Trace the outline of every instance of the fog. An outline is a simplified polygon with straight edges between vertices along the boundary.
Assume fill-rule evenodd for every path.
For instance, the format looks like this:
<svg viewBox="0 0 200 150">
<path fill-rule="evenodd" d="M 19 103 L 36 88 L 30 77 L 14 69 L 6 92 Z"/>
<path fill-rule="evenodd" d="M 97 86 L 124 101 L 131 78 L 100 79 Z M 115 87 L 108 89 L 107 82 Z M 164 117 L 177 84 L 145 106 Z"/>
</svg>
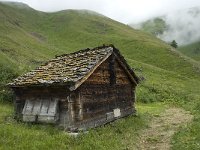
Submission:
<svg viewBox="0 0 200 150">
<path fill-rule="evenodd" d="M 163 18 L 166 22 L 168 26 L 168 30 L 161 35 L 159 35 L 159 38 L 163 39 L 163 40 L 168 42 L 169 41 L 176 40 L 179 45 L 183 45 L 191 43 L 198 41 L 200 41 L 200 7 L 195 7 L 197 8 L 194 8 L 172 12 L 168 14 Z"/>
</svg>

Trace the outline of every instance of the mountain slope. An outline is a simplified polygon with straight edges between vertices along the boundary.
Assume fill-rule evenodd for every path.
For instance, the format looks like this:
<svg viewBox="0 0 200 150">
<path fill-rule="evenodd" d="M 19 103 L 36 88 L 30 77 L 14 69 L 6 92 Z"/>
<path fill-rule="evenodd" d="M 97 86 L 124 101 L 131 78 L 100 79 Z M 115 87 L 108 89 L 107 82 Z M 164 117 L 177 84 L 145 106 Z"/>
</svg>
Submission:
<svg viewBox="0 0 200 150">
<path fill-rule="evenodd" d="M 152 115 L 144 114 L 139 114 L 139 117 L 130 117 L 103 128 L 92 131 L 85 135 L 81 135 L 78 139 L 71 138 L 54 128 L 37 125 L 32 126 L 17 122 L 12 119 L 13 110 L 10 104 L 5 104 L 5 100 L 11 100 L 11 95 L 4 85 L 16 76 L 33 68 L 56 55 L 67 53 L 84 48 L 93 47 L 104 44 L 113 44 L 120 49 L 128 62 L 135 70 L 138 75 L 143 77 L 144 81 L 142 81 L 137 90 L 138 101 L 147 103 L 159 101 L 163 101 L 170 104 L 181 106 L 189 110 L 194 114 L 196 118 L 183 135 L 184 127 L 176 136 L 176 144 L 184 150 L 185 145 L 189 145 L 191 149 L 198 149 L 198 144 L 200 135 L 193 134 L 193 128 L 197 134 L 200 130 L 199 120 L 200 116 L 199 110 L 200 98 L 199 92 L 200 88 L 199 63 L 183 55 L 162 41 L 149 34 L 133 29 L 130 27 L 110 19 L 97 13 L 85 10 L 68 10 L 52 13 L 46 13 L 37 11 L 23 4 L 15 3 L 4 3 L 0 2 L 0 101 L 4 101 L 0 105 L 0 149 L 11 149 L 14 147 L 17 149 L 26 149 L 31 147 L 34 149 L 55 149 L 55 146 L 65 149 L 88 149 L 92 147 L 94 149 L 128 149 L 127 145 L 134 144 L 137 139 L 137 132 L 142 128 L 147 127 L 148 119 L 149 121 Z M 189 139 L 186 144 L 181 139 Z"/>
<path fill-rule="evenodd" d="M 179 47 L 178 50 L 182 52 L 184 54 L 198 61 L 200 61 L 200 41 L 198 42 L 193 43 L 183 46 Z"/>
<path fill-rule="evenodd" d="M 32 9 L 13 7 L 2 3 L 0 7 L 1 12 L 0 35 L 0 50 L 1 48 L 0 56 L 9 59 L 11 56 L 13 61 L 23 67 L 27 67 L 27 63 L 29 66 L 36 65 L 47 59 L 52 57 L 57 54 L 71 52 L 71 51 L 88 47 L 93 47 L 98 45 L 102 45 L 102 43 L 112 43 L 121 50 L 127 57 L 163 68 L 172 71 L 179 71 L 184 73 L 187 68 L 189 72 L 193 72 L 190 64 L 181 59 L 176 59 L 180 57 L 178 54 L 171 54 L 171 47 L 150 35 L 134 30 L 132 28 L 90 11 L 82 10 L 70 10 L 53 13 L 46 13 L 38 12 Z M 182 71 L 179 65 L 180 63 L 186 67 Z M 169 63 L 168 59 L 172 60 Z M 164 59 L 160 59 L 161 56 Z"/>
</svg>

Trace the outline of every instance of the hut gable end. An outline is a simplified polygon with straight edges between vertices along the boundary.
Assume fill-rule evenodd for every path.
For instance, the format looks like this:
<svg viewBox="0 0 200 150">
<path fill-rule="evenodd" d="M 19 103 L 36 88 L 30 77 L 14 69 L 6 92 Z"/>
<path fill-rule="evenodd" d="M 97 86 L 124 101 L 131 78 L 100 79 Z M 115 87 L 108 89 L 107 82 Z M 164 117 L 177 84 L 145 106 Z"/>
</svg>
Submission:
<svg viewBox="0 0 200 150">
<path fill-rule="evenodd" d="M 81 121 L 86 121 L 89 119 L 93 119 L 95 120 L 97 116 L 105 116 L 105 114 L 107 114 L 109 119 L 114 119 L 114 109 L 115 111 L 119 111 L 121 112 L 117 114 L 121 116 L 125 116 L 133 111 L 133 107 L 135 99 L 134 92 L 135 86 L 126 71 L 116 57 L 117 57 L 114 53 L 111 55 L 100 65 L 98 67 L 79 88 L 80 94 L 79 92 L 82 102 L 82 106 L 81 110 L 83 111 L 82 119 L 84 119 Z"/>
<path fill-rule="evenodd" d="M 115 57 L 113 63 L 112 61 L 113 57 L 111 56 L 99 66 L 98 67 L 88 78 L 84 83 L 87 84 L 104 84 L 111 85 L 116 84 L 120 85 L 121 84 L 123 85 L 128 84 L 132 84 L 131 78 L 129 76 L 126 72 L 125 70 L 120 64 L 116 58 Z"/>
</svg>

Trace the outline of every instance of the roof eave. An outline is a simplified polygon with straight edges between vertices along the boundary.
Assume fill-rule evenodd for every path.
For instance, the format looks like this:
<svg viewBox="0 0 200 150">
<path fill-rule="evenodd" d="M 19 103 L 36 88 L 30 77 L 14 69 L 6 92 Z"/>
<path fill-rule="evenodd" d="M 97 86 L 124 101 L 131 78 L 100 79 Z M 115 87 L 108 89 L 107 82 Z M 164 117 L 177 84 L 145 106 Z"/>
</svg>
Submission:
<svg viewBox="0 0 200 150">
<path fill-rule="evenodd" d="M 8 87 L 13 89 L 14 88 L 20 88 L 35 87 L 51 87 L 55 86 L 53 87 L 58 86 L 64 86 L 68 87 L 69 90 L 72 85 L 73 87 L 75 83 L 73 82 L 62 82 L 64 83 L 60 83 L 46 84 L 48 83 L 44 84 L 46 83 L 38 84 L 28 84 L 14 85 L 7 84 L 9 85 L 7 85 Z"/>
</svg>

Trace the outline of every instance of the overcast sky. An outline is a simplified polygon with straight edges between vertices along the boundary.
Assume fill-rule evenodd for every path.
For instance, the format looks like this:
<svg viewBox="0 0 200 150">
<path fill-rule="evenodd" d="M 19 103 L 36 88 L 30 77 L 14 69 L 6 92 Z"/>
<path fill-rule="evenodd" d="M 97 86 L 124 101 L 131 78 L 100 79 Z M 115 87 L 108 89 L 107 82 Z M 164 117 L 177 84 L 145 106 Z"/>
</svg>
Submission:
<svg viewBox="0 0 200 150">
<path fill-rule="evenodd" d="M 27 4 L 35 9 L 42 11 L 56 11 L 66 9 L 87 9 L 95 11 L 100 13 L 111 18 L 124 23 L 126 24 L 129 23 L 137 23 L 151 17 L 160 15 L 179 9 L 183 9 L 192 7 L 196 6 L 200 6 L 200 0 L 12 0 L 14 1 L 23 2 Z M 8 1 L 6 0 L 1 0 L 4 1 Z"/>
</svg>

